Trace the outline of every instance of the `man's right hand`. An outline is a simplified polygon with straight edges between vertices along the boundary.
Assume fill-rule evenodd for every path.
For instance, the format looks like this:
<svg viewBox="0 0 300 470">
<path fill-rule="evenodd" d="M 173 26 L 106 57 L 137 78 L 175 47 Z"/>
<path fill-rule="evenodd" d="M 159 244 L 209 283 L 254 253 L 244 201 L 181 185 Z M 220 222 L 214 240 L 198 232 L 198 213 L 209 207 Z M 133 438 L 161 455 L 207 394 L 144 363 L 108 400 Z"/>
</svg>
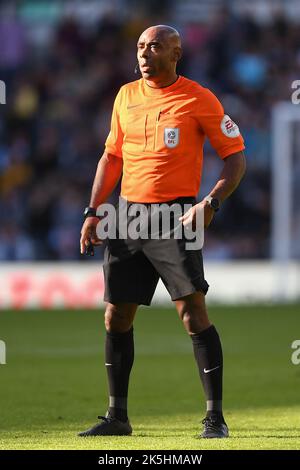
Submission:
<svg viewBox="0 0 300 470">
<path fill-rule="evenodd" d="M 97 237 L 96 230 L 97 225 L 99 222 L 99 218 L 97 217 L 87 217 L 83 224 L 81 231 L 80 248 L 81 255 L 85 253 L 85 249 L 88 244 L 91 243 L 94 245 L 100 245 L 104 242 Z"/>
</svg>

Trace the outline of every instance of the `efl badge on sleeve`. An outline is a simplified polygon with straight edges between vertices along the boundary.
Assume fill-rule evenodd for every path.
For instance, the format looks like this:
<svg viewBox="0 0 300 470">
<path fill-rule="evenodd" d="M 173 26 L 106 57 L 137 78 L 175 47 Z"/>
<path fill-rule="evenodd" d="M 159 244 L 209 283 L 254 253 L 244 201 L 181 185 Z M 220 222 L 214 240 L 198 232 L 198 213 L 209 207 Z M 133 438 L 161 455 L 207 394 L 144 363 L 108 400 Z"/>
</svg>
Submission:
<svg viewBox="0 0 300 470">
<path fill-rule="evenodd" d="M 169 148 L 173 148 L 177 146 L 179 142 L 179 128 L 165 128 L 164 131 L 164 139 L 165 145 Z"/>
</svg>

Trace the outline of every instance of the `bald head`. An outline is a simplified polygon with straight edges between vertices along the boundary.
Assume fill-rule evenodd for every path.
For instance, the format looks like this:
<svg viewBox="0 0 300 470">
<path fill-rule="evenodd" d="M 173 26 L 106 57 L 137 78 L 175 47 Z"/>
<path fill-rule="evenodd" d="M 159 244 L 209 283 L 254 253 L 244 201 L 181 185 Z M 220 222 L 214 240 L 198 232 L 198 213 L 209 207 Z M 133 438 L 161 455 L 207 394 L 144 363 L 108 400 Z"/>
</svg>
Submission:
<svg viewBox="0 0 300 470">
<path fill-rule="evenodd" d="M 142 75 L 146 80 L 156 83 L 168 83 L 177 77 L 176 72 L 176 65 L 182 54 L 181 47 L 181 41 L 180 36 L 177 30 L 167 25 L 157 25 L 147 28 L 141 35 L 137 44 L 137 57 Z"/>
<path fill-rule="evenodd" d="M 158 38 L 171 44 L 176 47 L 181 47 L 181 39 L 179 34 L 177 30 L 174 28 L 170 26 L 166 25 L 155 25 L 157 26 L 152 26 L 146 29 L 141 35 L 141 37 L 146 34 L 147 35 L 149 34 L 154 35 Z"/>
</svg>

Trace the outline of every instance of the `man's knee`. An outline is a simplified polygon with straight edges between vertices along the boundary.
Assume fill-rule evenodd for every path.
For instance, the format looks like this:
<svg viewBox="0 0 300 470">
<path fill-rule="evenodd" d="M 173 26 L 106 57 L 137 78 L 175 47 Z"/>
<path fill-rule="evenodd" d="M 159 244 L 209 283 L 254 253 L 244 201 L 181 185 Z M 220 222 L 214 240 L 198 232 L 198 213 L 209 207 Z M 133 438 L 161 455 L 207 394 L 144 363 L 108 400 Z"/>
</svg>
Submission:
<svg viewBox="0 0 300 470">
<path fill-rule="evenodd" d="M 190 312 L 188 308 L 182 308 L 180 314 L 179 314 L 185 328 L 189 333 L 194 327 L 194 317 L 191 311 Z"/>
<path fill-rule="evenodd" d="M 105 313 L 104 317 L 105 327 L 108 332 L 124 333 L 129 330 L 132 326 L 137 306 L 130 305 L 126 304 L 122 305 L 123 304 L 112 304 L 108 303 L 106 307 Z"/>
<path fill-rule="evenodd" d="M 179 316 L 183 323 L 185 328 L 189 334 L 198 333 L 207 328 L 210 324 L 207 314 L 205 303 L 204 295 L 200 293 L 196 293 L 176 301 L 176 306 Z"/>
</svg>

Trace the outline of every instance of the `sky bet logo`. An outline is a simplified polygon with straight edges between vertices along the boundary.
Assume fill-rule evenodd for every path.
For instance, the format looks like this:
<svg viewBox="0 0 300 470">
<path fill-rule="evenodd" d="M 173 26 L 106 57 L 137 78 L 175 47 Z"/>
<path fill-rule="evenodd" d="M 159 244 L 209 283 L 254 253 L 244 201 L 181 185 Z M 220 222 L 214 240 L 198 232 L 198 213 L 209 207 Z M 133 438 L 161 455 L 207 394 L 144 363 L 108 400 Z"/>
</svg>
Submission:
<svg viewBox="0 0 300 470">
<path fill-rule="evenodd" d="M 4 341 L 0 340 L 0 366 L 2 363 L 2 365 L 6 364 L 6 345 Z"/>
<path fill-rule="evenodd" d="M 0 81 L 0 104 L 6 104 L 6 88 L 5 84 L 1 79 Z"/>
</svg>

